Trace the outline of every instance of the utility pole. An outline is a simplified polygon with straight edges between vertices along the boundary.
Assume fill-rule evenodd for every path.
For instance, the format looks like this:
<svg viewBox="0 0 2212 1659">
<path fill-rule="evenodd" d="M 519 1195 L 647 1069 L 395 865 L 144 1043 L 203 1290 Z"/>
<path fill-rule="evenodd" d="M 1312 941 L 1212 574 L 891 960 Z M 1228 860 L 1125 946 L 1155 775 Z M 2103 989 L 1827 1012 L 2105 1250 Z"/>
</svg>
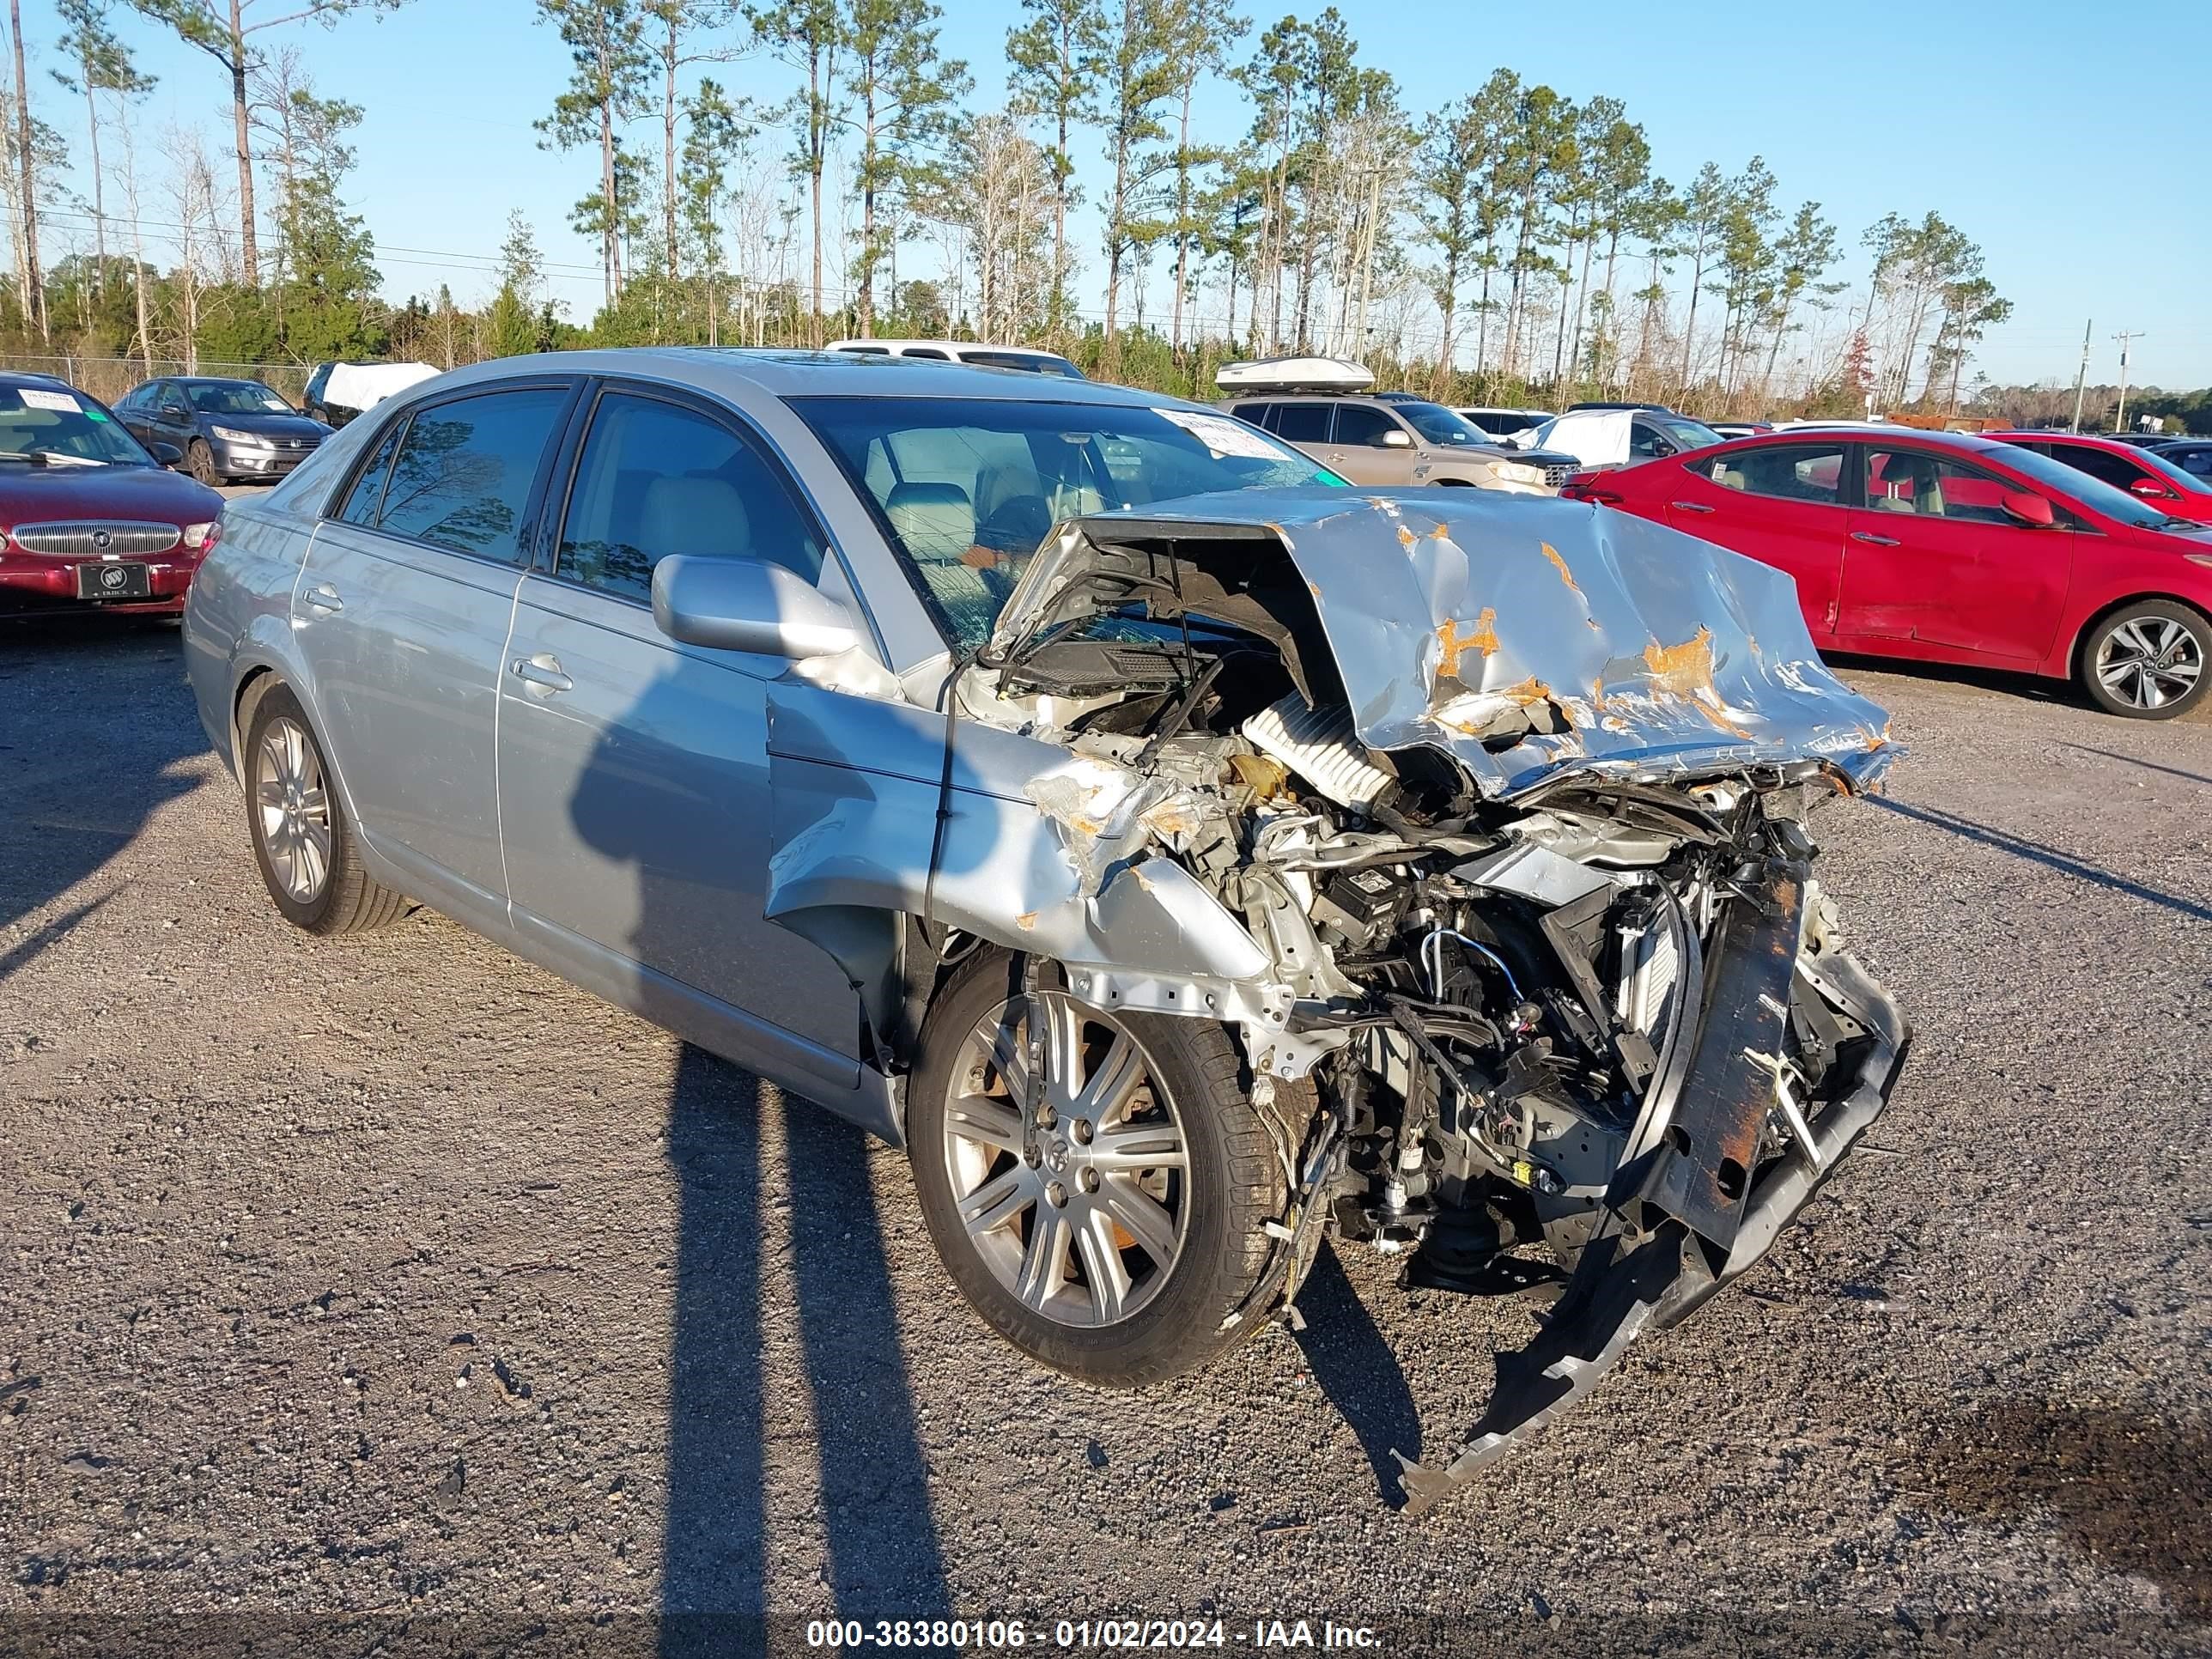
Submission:
<svg viewBox="0 0 2212 1659">
<path fill-rule="evenodd" d="M 2069 432 L 2080 433 L 2086 380 L 2086 373 L 2091 353 L 2091 335 L 2094 326 L 2094 319 L 2085 323 L 2085 332 L 2081 362 L 2077 374 L 2074 413 Z"/>
<path fill-rule="evenodd" d="M 2130 345 L 2133 338 L 2144 337 L 2145 331 L 2124 331 L 2112 337 L 2120 344 L 2118 404 L 2115 417 L 2115 432 L 2125 432 L 2124 416 Z"/>
</svg>

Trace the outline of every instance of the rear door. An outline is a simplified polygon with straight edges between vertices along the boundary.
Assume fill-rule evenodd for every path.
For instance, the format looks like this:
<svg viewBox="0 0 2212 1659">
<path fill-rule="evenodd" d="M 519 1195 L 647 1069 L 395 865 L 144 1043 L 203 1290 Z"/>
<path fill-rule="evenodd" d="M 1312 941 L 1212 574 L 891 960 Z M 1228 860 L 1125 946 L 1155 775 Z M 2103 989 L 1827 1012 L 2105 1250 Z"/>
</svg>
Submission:
<svg viewBox="0 0 2212 1659">
<path fill-rule="evenodd" d="M 1938 647 L 1937 655 L 2014 663 L 2043 659 L 2053 643 L 2069 579 L 2075 536 L 2063 507 L 2057 527 L 2022 526 L 2003 510 L 2002 495 L 2021 486 L 1942 453 L 1870 444 L 1856 445 L 1864 458 L 1863 506 L 1850 511 L 1837 632 L 1846 645 L 1856 636 L 1875 641 L 1920 641 Z"/>
<path fill-rule="evenodd" d="M 1845 444 L 1839 440 L 1724 448 L 1672 471 L 1680 482 L 1664 505 L 1667 523 L 1784 570 L 1794 579 L 1808 629 L 1817 641 L 1834 636 L 1849 526 Z"/>
<path fill-rule="evenodd" d="M 390 423 L 315 533 L 295 590 L 291 617 L 317 722 L 364 836 L 405 873 L 410 893 L 463 908 L 503 910 L 505 890 L 497 827 L 495 687 L 551 448 L 578 382 L 560 377 L 483 387 L 414 408 Z"/>
<path fill-rule="evenodd" d="M 517 930 L 592 988 L 775 1075 L 848 1090 L 858 1080 L 859 998 L 830 956 L 763 916 L 768 870 L 767 684 L 790 668 L 784 659 L 676 643 L 656 628 L 650 606 L 653 566 L 668 554 L 779 563 L 819 581 L 825 568 L 826 533 L 764 441 L 732 412 L 666 390 L 611 383 L 596 393 L 570 480 L 550 504 L 554 557 L 523 579 L 499 683 L 499 808 Z M 703 1030 L 696 1016 L 699 995 L 749 1018 Z"/>
</svg>

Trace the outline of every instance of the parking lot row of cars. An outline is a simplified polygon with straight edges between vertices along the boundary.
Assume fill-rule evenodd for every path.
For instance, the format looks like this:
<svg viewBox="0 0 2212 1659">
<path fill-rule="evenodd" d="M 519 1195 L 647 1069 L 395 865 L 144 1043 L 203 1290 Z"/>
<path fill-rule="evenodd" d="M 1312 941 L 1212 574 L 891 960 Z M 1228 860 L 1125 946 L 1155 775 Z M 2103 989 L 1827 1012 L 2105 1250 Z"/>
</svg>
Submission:
<svg viewBox="0 0 2212 1659">
<path fill-rule="evenodd" d="M 2096 704 L 2117 714 L 2166 719 L 2195 706 L 2212 682 L 2212 439 L 2152 443 L 2044 430 L 1943 435 L 1878 423 L 1793 423 L 1733 436 L 1655 404 L 1581 403 L 1558 415 L 1503 409 L 1456 410 L 1407 392 L 1374 392 L 1365 368 L 1326 358 L 1301 357 L 1228 366 L 1217 408 L 1304 453 L 1345 483 L 1364 488 L 1465 487 L 1566 497 L 1647 516 L 1783 568 L 1794 578 L 1813 638 L 1828 649 L 2003 668 L 2075 680 Z M 220 501 L 204 486 L 284 477 L 316 451 L 332 429 L 257 381 L 193 376 L 149 380 L 108 409 L 50 376 L 0 376 L 0 605 L 112 607 L 138 614 L 175 614 L 199 558 L 219 536 Z M 990 501 L 905 504 L 963 544 L 1030 543 L 1050 526 Z M 323 366 L 310 385 L 330 391 L 340 374 L 389 376 L 392 391 L 428 372 L 418 366 Z M 998 354 L 978 364 L 1074 380 L 1073 367 Z M 914 352 L 843 342 L 846 361 L 915 360 Z"/>
</svg>

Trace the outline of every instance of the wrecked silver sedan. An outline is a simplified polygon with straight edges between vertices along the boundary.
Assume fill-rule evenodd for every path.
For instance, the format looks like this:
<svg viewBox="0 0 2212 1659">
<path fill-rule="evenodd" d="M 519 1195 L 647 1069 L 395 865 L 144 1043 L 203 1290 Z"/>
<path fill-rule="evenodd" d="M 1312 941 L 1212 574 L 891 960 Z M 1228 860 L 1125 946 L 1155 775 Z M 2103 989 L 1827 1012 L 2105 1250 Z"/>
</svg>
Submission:
<svg viewBox="0 0 2212 1659">
<path fill-rule="evenodd" d="M 982 1317 L 1027 1355 L 1092 1382 L 1135 1386 L 1199 1364 L 1283 1315 L 1328 1235 L 1401 1255 L 1408 1282 L 1482 1294 L 1562 1278 L 1559 1301 L 1448 1470 L 1407 1469 L 1408 1496 L 1424 1504 L 1528 1437 L 1592 1386 L 1642 1330 L 1674 1323 L 1759 1258 L 1884 1107 L 1910 1041 L 1899 1010 L 1850 956 L 1814 877 L 1814 805 L 1875 787 L 1897 754 L 1882 715 L 1820 665 L 1786 576 L 1674 532 L 1584 504 L 1464 491 L 1355 492 L 1261 433 L 1207 410 L 1127 391 L 917 365 L 655 350 L 511 361 L 435 380 L 344 433 L 269 497 L 234 509 L 187 611 L 186 655 L 208 731 L 246 788 L 249 840 L 277 908 L 309 930 L 337 933 L 397 919 L 411 896 L 908 1147 L 924 1216 L 951 1276 Z"/>
</svg>

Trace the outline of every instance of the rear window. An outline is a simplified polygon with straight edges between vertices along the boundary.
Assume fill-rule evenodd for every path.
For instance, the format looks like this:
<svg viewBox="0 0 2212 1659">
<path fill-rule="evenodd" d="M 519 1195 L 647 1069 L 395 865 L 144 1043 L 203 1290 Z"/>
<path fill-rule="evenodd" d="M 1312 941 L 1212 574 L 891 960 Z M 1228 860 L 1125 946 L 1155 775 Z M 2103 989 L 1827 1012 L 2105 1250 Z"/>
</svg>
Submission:
<svg viewBox="0 0 2212 1659">
<path fill-rule="evenodd" d="M 1722 487 L 1756 495 L 1827 505 L 1839 505 L 1844 452 L 1841 443 L 1759 447 L 1723 450 L 1690 468 Z"/>
<path fill-rule="evenodd" d="M 415 414 L 404 434 L 376 520 L 377 528 L 470 555 L 504 562 L 516 561 L 524 512 L 544 453 L 570 393 L 566 386 L 544 386 L 479 394 L 431 406 Z"/>
<path fill-rule="evenodd" d="M 968 364 L 1011 369 L 1079 380 L 1085 378 L 1074 365 L 1063 358 L 1046 354 L 1018 353 L 969 349 L 961 353 L 961 360 Z"/>
</svg>

